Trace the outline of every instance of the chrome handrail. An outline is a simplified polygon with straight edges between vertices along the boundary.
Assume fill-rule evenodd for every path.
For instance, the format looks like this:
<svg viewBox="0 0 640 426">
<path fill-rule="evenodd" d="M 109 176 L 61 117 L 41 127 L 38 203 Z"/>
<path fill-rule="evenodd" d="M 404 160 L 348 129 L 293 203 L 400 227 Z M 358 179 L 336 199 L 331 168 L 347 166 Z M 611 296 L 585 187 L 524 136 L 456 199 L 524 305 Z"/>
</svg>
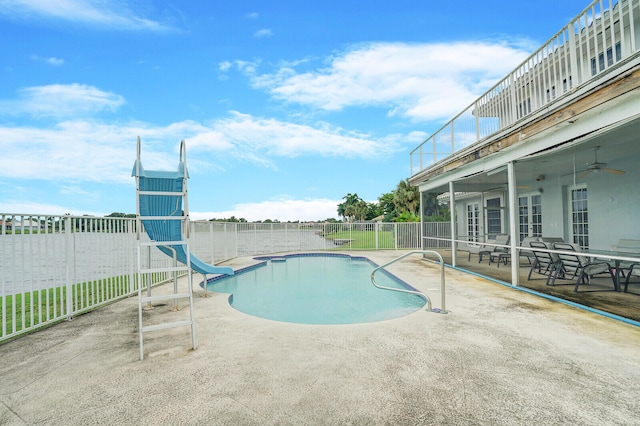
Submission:
<svg viewBox="0 0 640 426">
<path fill-rule="evenodd" d="M 415 250 L 404 254 L 393 260 L 375 268 L 371 274 L 371 281 L 374 286 L 380 289 L 395 291 L 417 295 L 425 299 L 427 303 L 427 309 L 428 311 L 446 314 L 447 312 L 445 308 L 445 284 L 444 261 L 439 252 L 428 250 Z M 427 295 L 420 291 L 383 286 L 378 284 L 375 279 L 375 273 L 380 270 L 400 260 L 414 254 L 433 254 L 438 258 L 440 265 L 440 280 L 441 302 L 442 307 L 440 309 L 436 308 L 432 308 L 432 304 L 430 299 Z"/>
</svg>

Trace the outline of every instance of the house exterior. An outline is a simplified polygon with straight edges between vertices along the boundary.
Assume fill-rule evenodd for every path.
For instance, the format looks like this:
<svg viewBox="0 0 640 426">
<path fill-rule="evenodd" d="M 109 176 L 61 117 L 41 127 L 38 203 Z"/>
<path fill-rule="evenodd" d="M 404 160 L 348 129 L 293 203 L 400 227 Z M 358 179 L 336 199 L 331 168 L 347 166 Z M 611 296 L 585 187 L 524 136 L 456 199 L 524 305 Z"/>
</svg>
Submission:
<svg viewBox="0 0 640 426">
<path fill-rule="evenodd" d="M 13 223 L 13 228 L 17 230 L 21 230 L 40 231 L 44 230 L 44 225 L 39 221 L 35 219 L 24 218 L 21 220 L 15 220 Z"/>
<path fill-rule="evenodd" d="M 640 0 L 598 1 L 589 5 L 518 67 L 411 152 L 411 184 L 419 187 L 421 195 L 432 193 L 447 199 L 453 211 L 450 238 L 452 246 L 458 248 L 469 241 L 484 241 L 499 234 L 507 234 L 511 237 L 513 284 L 517 284 L 518 248 L 525 237 L 556 237 L 579 245 L 584 251 L 609 250 L 620 239 L 640 239 L 640 105 Z M 446 237 L 423 234 L 423 247 L 430 247 L 429 239 Z"/>
</svg>

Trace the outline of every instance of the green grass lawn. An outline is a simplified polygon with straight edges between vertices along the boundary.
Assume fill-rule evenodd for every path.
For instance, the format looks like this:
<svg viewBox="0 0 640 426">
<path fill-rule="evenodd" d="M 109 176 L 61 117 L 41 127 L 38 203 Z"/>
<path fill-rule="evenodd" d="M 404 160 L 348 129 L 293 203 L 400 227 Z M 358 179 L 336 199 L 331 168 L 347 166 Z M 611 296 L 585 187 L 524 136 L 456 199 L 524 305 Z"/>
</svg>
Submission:
<svg viewBox="0 0 640 426">
<path fill-rule="evenodd" d="M 0 299 L 0 318 L 6 318 L 6 332 L 0 328 L 0 338 L 12 333 L 17 332 L 60 317 L 67 311 L 67 287 L 57 287 L 49 289 L 6 296 Z M 72 311 L 78 311 L 105 302 L 127 293 L 129 279 L 127 275 L 94 281 L 75 284 L 72 289 Z"/>
<path fill-rule="evenodd" d="M 395 248 L 394 234 L 390 231 L 374 231 L 348 230 L 346 231 L 339 231 L 328 234 L 325 238 L 330 241 L 339 240 L 353 240 L 353 241 L 340 245 L 336 245 L 335 249 L 340 250 L 341 248 L 360 249 L 364 250 L 371 249 L 391 249 Z M 376 232 L 378 235 L 377 247 L 376 244 Z"/>
</svg>

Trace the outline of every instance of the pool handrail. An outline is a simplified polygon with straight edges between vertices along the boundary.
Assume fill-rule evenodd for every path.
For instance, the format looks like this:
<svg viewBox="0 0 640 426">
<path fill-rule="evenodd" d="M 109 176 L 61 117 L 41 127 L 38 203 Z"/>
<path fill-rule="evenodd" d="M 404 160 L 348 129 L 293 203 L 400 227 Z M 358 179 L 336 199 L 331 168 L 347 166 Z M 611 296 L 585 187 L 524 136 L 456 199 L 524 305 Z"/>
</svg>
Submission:
<svg viewBox="0 0 640 426">
<path fill-rule="evenodd" d="M 447 313 L 445 306 L 445 284 L 444 261 L 440 253 L 430 250 L 413 250 L 402 255 L 374 269 L 371 274 L 371 281 L 374 286 L 380 289 L 403 292 L 404 293 L 414 294 L 424 298 L 427 303 L 427 311 L 445 314 Z M 375 279 L 375 274 L 376 272 L 413 254 L 430 254 L 434 255 L 438 258 L 440 266 L 440 280 L 441 302 L 442 307 L 433 309 L 431 301 L 427 295 L 420 291 L 383 286 L 378 284 Z"/>
</svg>

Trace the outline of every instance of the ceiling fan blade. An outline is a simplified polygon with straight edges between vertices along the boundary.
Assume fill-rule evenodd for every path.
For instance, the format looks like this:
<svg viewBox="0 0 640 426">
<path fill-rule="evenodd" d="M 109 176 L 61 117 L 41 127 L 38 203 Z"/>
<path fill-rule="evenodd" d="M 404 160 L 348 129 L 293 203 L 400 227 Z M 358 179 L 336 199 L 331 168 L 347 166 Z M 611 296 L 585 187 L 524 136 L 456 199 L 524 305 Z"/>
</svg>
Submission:
<svg viewBox="0 0 640 426">
<path fill-rule="evenodd" d="M 608 168 L 603 168 L 602 170 L 606 172 L 614 174 L 619 175 L 625 174 L 625 171 L 621 170 L 614 169 Z"/>
<path fill-rule="evenodd" d="M 577 179 L 582 179 L 586 177 L 594 171 L 591 169 L 590 169 L 583 172 L 576 176 Z"/>
</svg>

